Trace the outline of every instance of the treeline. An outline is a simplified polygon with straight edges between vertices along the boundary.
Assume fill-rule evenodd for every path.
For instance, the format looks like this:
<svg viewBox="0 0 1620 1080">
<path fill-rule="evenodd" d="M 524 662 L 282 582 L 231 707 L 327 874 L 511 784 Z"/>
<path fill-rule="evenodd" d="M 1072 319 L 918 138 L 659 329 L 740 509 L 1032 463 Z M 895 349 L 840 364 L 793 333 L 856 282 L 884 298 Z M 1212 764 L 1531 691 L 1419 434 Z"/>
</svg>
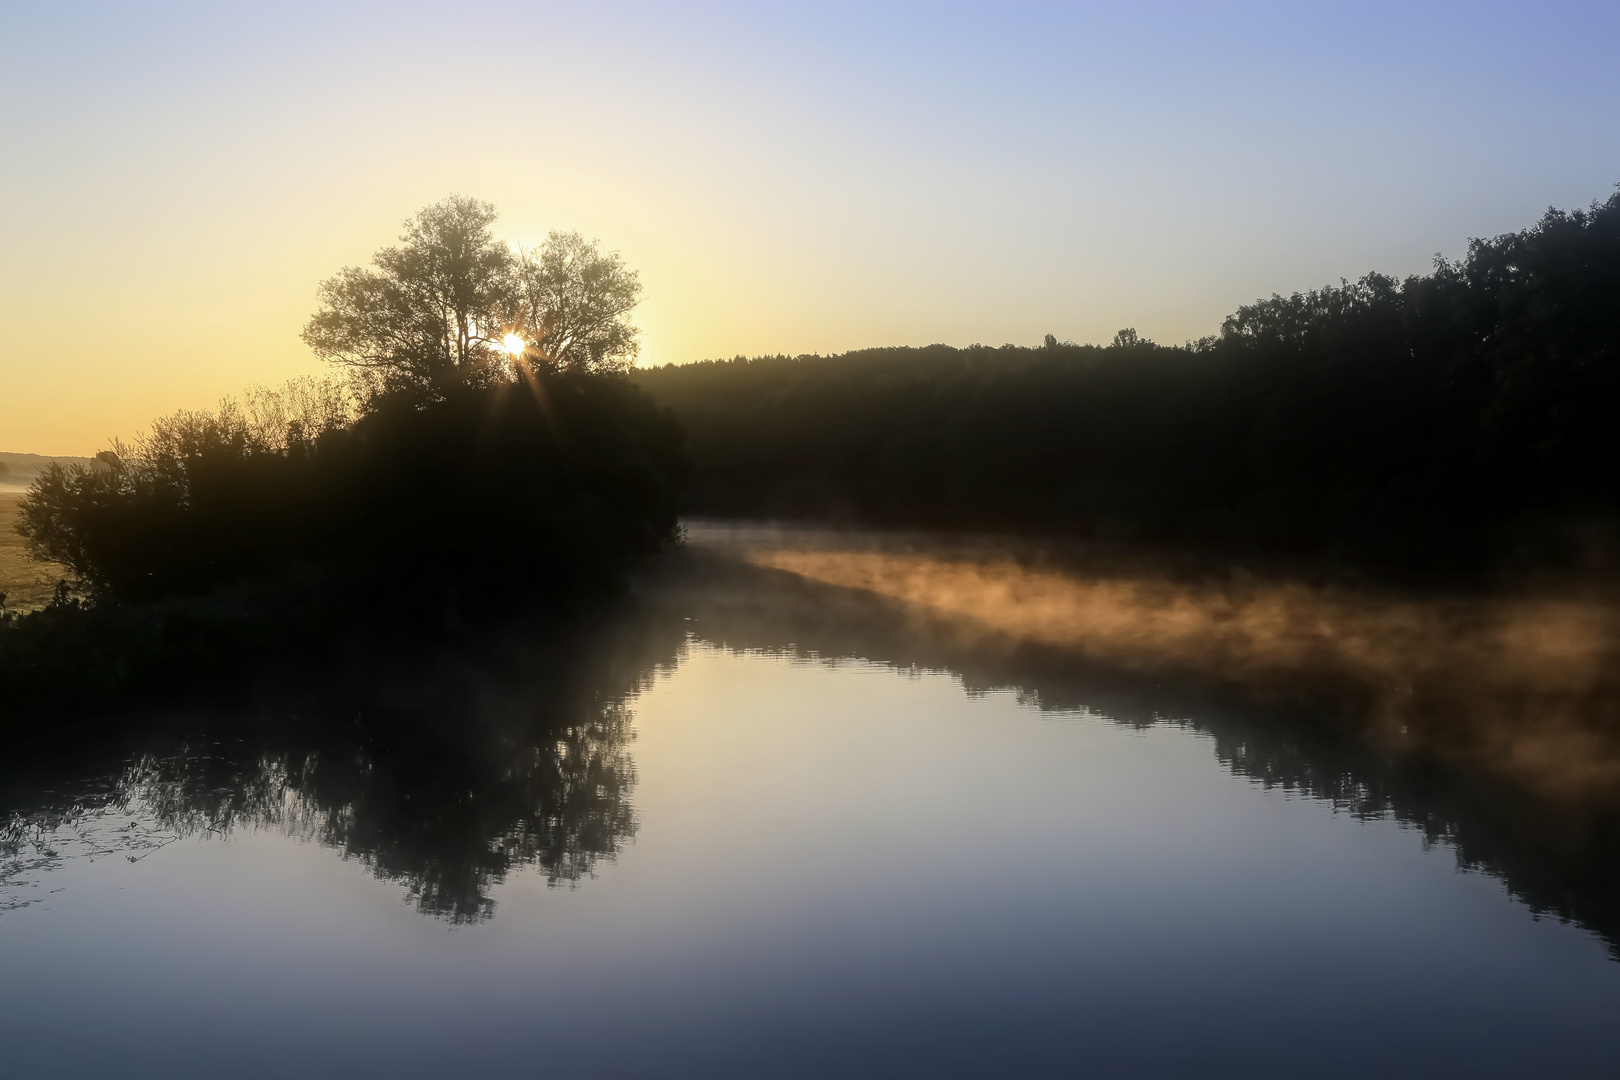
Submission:
<svg viewBox="0 0 1620 1080">
<path fill-rule="evenodd" d="M 640 384 L 677 412 L 689 432 L 695 468 L 685 507 L 689 513 L 842 520 L 908 526 L 1052 532 L 1089 539 L 1200 550 L 1328 557 L 1393 572 L 1474 573 L 1507 561 L 1568 562 L 1614 547 L 1620 492 L 1612 448 L 1620 413 L 1620 199 L 1620 194 L 1581 212 L 1550 211 L 1532 229 L 1471 243 L 1466 257 L 1402 281 L 1382 275 L 1239 308 L 1214 336 L 1179 347 L 1158 346 L 1124 330 L 1107 348 L 1047 340 L 1043 347 L 889 348 L 823 356 L 741 358 L 639 372 Z"/>
<path fill-rule="evenodd" d="M 408 396 L 374 399 L 349 416 L 330 385 L 260 396 L 210 413 L 181 413 L 161 420 L 137 443 L 105 452 L 91 465 L 49 465 L 23 500 L 19 527 L 35 555 L 68 566 L 74 580 L 50 607 L 26 616 L 0 614 L 0 678 L 8 688 L 0 714 L 100 708 L 219 676 L 233 679 L 286 664 L 323 663 L 346 650 L 363 658 L 518 619 L 553 624 L 615 593 L 629 564 L 674 539 L 683 456 L 680 425 L 623 377 L 565 370 L 539 372 L 525 382 L 446 391 L 428 402 Z"/>
<path fill-rule="evenodd" d="M 449 391 L 426 403 L 409 395 L 375 400 L 358 416 L 348 415 L 339 384 L 306 383 L 207 413 L 182 413 L 160 420 L 135 445 L 104 452 L 91 466 L 47 466 L 22 505 L 20 527 L 35 554 L 71 568 L 80 586 L 96 598 L 138 603 L 303 574 L 316 574 L 350 589 L 404 593 L 421 612 L 452 606 L 465 613 L 576 591 L 674 535 L 682 436 L 674 420 L 623 378 L 564 371 L 536 373 L 528 382 Z"/>
</svg>

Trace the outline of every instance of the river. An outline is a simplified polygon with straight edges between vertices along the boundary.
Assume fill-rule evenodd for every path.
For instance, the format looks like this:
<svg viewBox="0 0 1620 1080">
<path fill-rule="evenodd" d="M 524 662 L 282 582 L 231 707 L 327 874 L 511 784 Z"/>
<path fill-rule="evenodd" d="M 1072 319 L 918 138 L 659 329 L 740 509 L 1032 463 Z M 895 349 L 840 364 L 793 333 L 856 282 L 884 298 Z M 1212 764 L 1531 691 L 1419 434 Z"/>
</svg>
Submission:
<svg viewBox="0 0 1620 1080">
<path fill-rule="evenodd" d="M 1253 1076 L 1614 1075 L 1620 1068 L 1614 817 L 1593 803 L 1550 800 L 1501 773 L 1462 774 L 1321 717 L 1322 702 L 1233 679 L 1233 659 L 1154 667 L 1059 635 L 1010 633 L 1004 617 L 883 594 L 866 563 L 856 589 L 758 537 L 748 557 L 701 529 L 690 552 L 643 585 L 633 612 L 490 672 L 456 664 L 358 709 L 343 688 L 312 687 L 235 713 L 194 710 L 67 732 L 5 766 L 6 859 L 0 870 L 0 1031 L 9 1076 Z"/>
</svg>

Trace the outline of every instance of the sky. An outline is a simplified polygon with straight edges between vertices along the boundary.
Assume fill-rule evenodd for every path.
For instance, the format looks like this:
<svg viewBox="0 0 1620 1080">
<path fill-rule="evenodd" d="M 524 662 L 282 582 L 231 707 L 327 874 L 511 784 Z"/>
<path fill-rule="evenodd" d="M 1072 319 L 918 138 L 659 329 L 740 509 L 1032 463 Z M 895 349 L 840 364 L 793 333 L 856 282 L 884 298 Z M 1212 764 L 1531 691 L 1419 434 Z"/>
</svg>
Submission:
<svg viewBox="0 0 1620 1080">
<path fill-rule="evenodd" d="M 1528 227 L 1549 206 L 1584 207 L 1620 181 L 1620 4 L 1537 3 L 1194 3 L 354 4 L 0 3 L 0 321 L 0 451 L 88 455 L 173 410 L 206 408 L 247 387 L 326 371 L 299 339 L 320 281 L 395 241 L 405 217 L 454 191 L 496 204 L 499 235 L 531 245 L 555 227 L 596 237 L 642 275 L 642 364 L 899 345 L 1108 340 L 1123 326 L 1166 344 L 1211 334 L 1237 305 L 1368 273 L 1416 274 L 1478 237 Z"/>
</svg>

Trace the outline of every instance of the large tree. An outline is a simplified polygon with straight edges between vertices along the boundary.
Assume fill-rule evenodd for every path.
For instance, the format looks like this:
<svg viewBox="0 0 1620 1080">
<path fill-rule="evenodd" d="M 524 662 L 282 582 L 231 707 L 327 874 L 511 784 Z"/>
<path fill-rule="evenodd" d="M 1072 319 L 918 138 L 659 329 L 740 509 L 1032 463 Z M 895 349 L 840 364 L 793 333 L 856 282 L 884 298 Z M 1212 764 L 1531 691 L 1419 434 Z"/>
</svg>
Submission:
<svg viewBox="0 0 1620 1080">
<path fill-rule="evenodd" d="M 429 206 L 407 223 L 399 246 L 383 248 L 373 257 L 371 268 L 347 267 L 319 287 L 321 308 L 305 327 L 303 340 L 325 359 L 373 372 L 387 387 L 408 386 L 444 387 L 462 382 L 486 382 L 502 360 L 501 314 L 511 306 L 515 261 L 509 247 L 490 233 L 496 213 L 492 205 L 458 195 Z"/>
<path fill-rule="evenodd" d="M 519 314 L 522 335 L 528 344 L 524 355 L 546 363 L 596 371 L 628 369 L 639 349 L 637 328 L 629 322 L 629 314 L 639 301 L 641 288 L 635 272 L 627 269 L 616 253 L 601 254 L 595 241 L 587 242 L 578 232 L 551 232 L 537 252 L 524 252 L 519 264 Z"/>
<path fill-rule="evenodd" d="M 616 254 L 604 254 L 577 233 L 552 232 L 536 252 L 516 252 L 491 232 L 497 213 L 491 204 L 453 195 L 407 220 L 400 245 L 379 250 L 369 268 L 347 267 L 319 287 L 320 308 L 305 327 L 303 338 L 320 357 L 365 371 L 384 389 L 442 390 L 462 384 L 481 385 L 516 376 L 525 364 L 593 370 L 623 370 L 634 360 L 637 331 L 628 318 L 639 297 L 640 285 Z"/>
</svg>

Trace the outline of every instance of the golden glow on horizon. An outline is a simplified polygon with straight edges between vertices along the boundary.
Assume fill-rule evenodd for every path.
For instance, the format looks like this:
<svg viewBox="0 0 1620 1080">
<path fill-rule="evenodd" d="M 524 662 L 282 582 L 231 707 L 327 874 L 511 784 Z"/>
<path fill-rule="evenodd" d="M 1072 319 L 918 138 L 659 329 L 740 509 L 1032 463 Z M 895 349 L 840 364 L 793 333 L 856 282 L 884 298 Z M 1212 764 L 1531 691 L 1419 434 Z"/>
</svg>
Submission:
<svg viewBox="0 0 1620 1080">
<path fill-rule="evenodd" d="M 1030 5 L 1017 16 L 941 15 L 921 48 L 915 12 L 824 11 L 812 18 L 767 4 L 748 20 L 700 6 L 645 5 L 630 19 L 578 5 L 516 5 L 502 31 L 517 41 L 550 41 L 547 65 L 489 64 L 480 50 L 444 50 L 442 12 L 403 4 L 381 33 L 373 11 L 338 3 L 318 35 L 296 34 L 245 8 L 198 20 L 185 4 L 147 18 L 84 20 L 63 4 L 7 24 L 6 102 L 26 102 L 0 114 L 10 157 L 32 165 L 0 174 L 0 195 L 17 207 L 0 250 L 0 451 L 88 455 L 178 409 L 208 409 L 249 386 L 336 373 L 301 342 L 320 283 L 397 242 L 404 220 L 452 192 L 494 203 L 498 238 L 535 247 L 554 228 L 597 238 L 641 276 L 641 364 L 898 345 L 1040 343 L 1044 334 L 1103 345 L 1125 325 L 1166 344 L 1211 335 L 1239 304 L 1376 270 L 1397 275 L 1426 272 L 1433 252 L 1527 225 L 1549 204 L 1581 206 L 1614 180 L 1605 150 L 1620 119 L 1603 30 L 1572 41 L 1554 16 L 1491 24 L 1478 49 L 1460 47 L 1446 18 L 1419 20 L 1378 49 L 1344 46 L 1379 21 L 1347 9 L 1293 20 L 1187 14 L 1183 37 L 1161 38 L 1161 18 L 1126 5 Z M 1276 101 L 1320 82 L 1398 86 L 1399 111 L 1378 95 L 1332 95 L 1304 114 Z M 1534 99 L 1585 135 L 1560 139 L 1558 125 L 1503 124 Z M 1086 62 L 1030 65 L 1029 43 L 1036 28 Z M 59 86 L 57 56 L 94 56 Z M 441 131 L 463 146 L 494 150 L 438 153 Z M 1510 144 L 1513 168 L 1485 169 Z M 518 120 L 547 134 L 514 139 Z"/>
</svg>

